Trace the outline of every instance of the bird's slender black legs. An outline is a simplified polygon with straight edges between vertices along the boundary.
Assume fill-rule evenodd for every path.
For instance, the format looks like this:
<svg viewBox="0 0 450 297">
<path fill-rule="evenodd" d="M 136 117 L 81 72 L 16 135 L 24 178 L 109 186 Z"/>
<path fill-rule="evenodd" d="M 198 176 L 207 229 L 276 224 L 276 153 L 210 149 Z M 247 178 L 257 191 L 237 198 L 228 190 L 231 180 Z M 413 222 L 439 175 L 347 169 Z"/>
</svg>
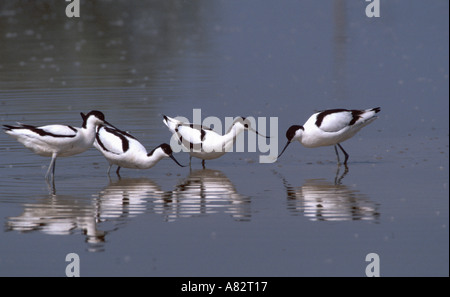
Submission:
<svg viewBox="0 0 450 297">
<path fill-rule="evenodd" d="M 120 180 L 121 177 L 119 172 L 121 168 L 122 167 L 118 166 L 116 172 L 116 173 Z M 113 164 L 110 164 L 108 169 L 107 172 L 108 177 L 110 177 L 110 171 L 112 167 Z"/>
<path fill-rule="evenodd" d="M 339 144 L 337 144 L 344 154 L 345 156 L 344 165 L 347 166 L 347 161 L 349 157 L 348 153 L 344 150 L 342 146 L 338 143 Z"/>
<path fill-rule="evenodd" d="M 348 154 L 339 143 L 338 144 L 334 146 L 337 158 L 338 164 L 335 180 L 335 185 L 340 185 L 342 180 L 348 172 L 348 168 L 347 163 L 349 156 Z M 340 165 L 341 165 L 339 156 L 338 152 L 337 147 L 338 145 L 345 157 L 344 162 L 345 169 L 342 175 L 340 177 L 339 175 L 340 169 Z"/>
<path fill-rule="evenodd" d="M 337 146 L 339 146 L 339 147 L 343 153 L 345 157 L 344 163 L 343 163 L 347 168 L 347 163 L 349 156 L 348 154 L 338 142 Z M 334 146 L 337 157 L 338 163 L 340 166 L 340 160 L 338 152 L 336 145 Z"/>
<path fill-rule="evenodd" d="M 205 161 L 206 160 L 202 159 L 202 168 L 205 169 L 206 168 L 205 165 Z M 189 161 L 189 166 L 192 170 L 191 164 L 192 160 L 192 156 L 190 156 Z"/>
<path fill-rule="evenodd" d="M 338 152 L 337 147 L 338 146 L 334 145 L 335 152 L 337 157 L 337 162 L 339 166 L 340 164 L 340 160 Z"/>
</svg>

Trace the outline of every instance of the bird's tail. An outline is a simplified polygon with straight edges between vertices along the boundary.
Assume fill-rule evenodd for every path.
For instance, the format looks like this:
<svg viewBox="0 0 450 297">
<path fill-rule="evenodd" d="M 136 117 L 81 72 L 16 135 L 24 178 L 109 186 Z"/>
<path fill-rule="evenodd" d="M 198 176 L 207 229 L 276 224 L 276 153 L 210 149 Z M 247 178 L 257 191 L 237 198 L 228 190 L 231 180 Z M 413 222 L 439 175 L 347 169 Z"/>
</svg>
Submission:
<svg viewBox="0 0 450 297">
<path fill-rule="evenodd" d="M 6 131 L 10 131 L 15 128 L 16 128 L 16 127 L 8 125 L 3 125 L 4 128 L 2 128 Z"/>
<path fill-rule="evenodd" d="M 374 111 L 376 113 L 380 112 L 381 108 L 379 107 L 374 108 L 370 109 L 370 111 Z"/>
<path fill-rule="evenodd" d="M 380 112 L 380 107 L 375 107 L 377 108 L 368 109 L 363 112 L 360 116 L 362 119 L 361 123 L 365 126 L 372 122 L 373 121 L 378 118 L 376 115 L 376 113 Z"/>
<path fill-rule="evenodd" d="M 37 128 L 35 127 L 30 125 L 26 125 L 18 122 L 17 123 L 18 126 L 7 125 L 3 125 L 4 129 L 6 133 L 11 132 L 15 131 L 14 130 L 27 128 L 32 129 Z"/>
<path fill-rule="evenodd" d="M 171 131 L 174 133 L 177 131 L 175 131 L 177 127 L 177 126 L 180 122 L 177 120 L 164 115 L 163 116 L 163 121 L 164 123 L 169 129 Z"/>
</svg>

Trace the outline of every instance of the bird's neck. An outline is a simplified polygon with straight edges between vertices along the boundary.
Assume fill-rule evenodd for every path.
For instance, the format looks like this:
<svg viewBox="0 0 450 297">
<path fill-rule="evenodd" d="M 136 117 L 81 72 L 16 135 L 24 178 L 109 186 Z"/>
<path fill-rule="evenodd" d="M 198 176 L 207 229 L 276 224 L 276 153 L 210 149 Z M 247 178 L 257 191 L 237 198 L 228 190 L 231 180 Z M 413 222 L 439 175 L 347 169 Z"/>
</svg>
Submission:
<svg viewBox="0 0 450 297">
<path fill-rule="evenodd" d="M 147 169 L 152 167 L 159 161 L 164 158 L 164 155 L 159 152 L 158 149 L 154 151 L 150 154 L 143 154 L 139 156 L 143 159 L 140 162 L 141 165 L 143 169 Z"/>
<path fill-rule="evenodd" d="M 235 141 L 237 136 L 245 130 L 241 125 L 238 125 L 234 124 L 228 131 L 224 136 L 223 134 L 224 141 L 227 145 L 230 144 L 232 145 Z"/>
<path fill-rule="evenodd" d="M 83 127 L 78 129 L 79 133 L 83 135 L 83 137 L 86 141 L 87 142 L 92 144 L 94 142 L 95 138 L 96 130 L 95 132 L 96 126 L 92 125 L 86 125 L 86 127 Z"/>
</svg>

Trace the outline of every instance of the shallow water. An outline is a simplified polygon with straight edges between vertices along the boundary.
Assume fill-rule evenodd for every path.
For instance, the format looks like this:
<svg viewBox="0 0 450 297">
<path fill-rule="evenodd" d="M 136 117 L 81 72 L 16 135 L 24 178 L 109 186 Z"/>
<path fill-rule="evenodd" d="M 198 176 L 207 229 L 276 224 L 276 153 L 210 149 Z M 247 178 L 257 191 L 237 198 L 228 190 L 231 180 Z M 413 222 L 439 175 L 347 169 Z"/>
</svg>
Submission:
<svg viewBox="0 0 450 297">
<path fill-rule="evenodd" d="M 18 121 L 36 125 L 59 123 L 81 126 L 80 113 L 96 109 L 103 111 L 108 121 L 138 137 L 148 150 L 171 139 L 160 115 L 193 117 L 197 108 L 203 120 L 211 115 L 225 121 L 225 117 L 248 116 L 277 120 L 276 134 L 268 127 L 258 126 L 280 150 L 285 143 L 285 130 L 292 124 L 302 125 L 313 111 L 329 108 L 369 108 L 381 106 L 380 118 L 342 145 L 350 155 L 348 172 L 337 166 L 333 147 L 307 149 L 293 143 L 276 163 L 259 164 L 260 152 L 234 152 L 207 162 L 204 171 L 199 159 L 193 159 L 191 168 L 180 168 L 167 158 L 148 170 L 121 169 L 121 178 L 106 175 L 107 161 L 93 148 L 77 156 L 56 160 L 55 194 L 43 179 L 50 160 L 33 154 L 6 134 L 0 134 L 0 216 L 4 224 L 0 234 L 0 276 L 64 276 L 69 252 L 79 254 L 83 276 L 365 276 L 367 253 L 379 254 L 381 276 L 449 276 L 448 198 L 449 164 L 448 1 L 382 1 L 381 18 L 366 18 L 364 1 L 262 1 L 195 1 L 114 1 L 81 2 L 81 18 L 66 18 L 64 1 L 46 1 L 47 5 L 18 1 L 1 1 L 0 8 L 0 124 L 13 124 Z M 174 155 L 182 164 L 189 164 L 189 156 L 181 152 Z"/>
</svg>

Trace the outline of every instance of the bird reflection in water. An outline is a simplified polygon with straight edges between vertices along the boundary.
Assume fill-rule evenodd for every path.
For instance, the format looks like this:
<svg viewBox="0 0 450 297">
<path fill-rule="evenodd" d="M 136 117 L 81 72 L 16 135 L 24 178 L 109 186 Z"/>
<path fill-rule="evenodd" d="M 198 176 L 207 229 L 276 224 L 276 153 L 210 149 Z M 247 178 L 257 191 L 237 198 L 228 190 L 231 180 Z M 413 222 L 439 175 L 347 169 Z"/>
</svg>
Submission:
<svg viewBox="0 0 450 297">
<path fill-rule="evenodd" d="M 236 190 L 234 185 L 223 172 L 217 170 L 205 169 L 191 171 L 189 175 L 178 184 L 172 192 L 171 200 L 156 200 L 153 202 L 155 211 L 164 214 L 167 221 L 173 221 L 180 218 L 200 216 L 219 213 L 222 208 L 226 214 L 230 214 L 236 221 L 249 221 L 251 217 L 250 204 L 250 197 L 239 194 Z"/>
<path fill-rule="evenodd" d="M 7 218 L 6 230 L 10 231 L 29 232 L 37 231 L 54 235 L 69 235 L 82 233 L 85 237 L 85 241 L 89 244 L 87 250 L 94 252 L 103 251 L 107 235 L 123 226 L 133 217 L 147 213 L 154 213 L 163 215 L 165 221 L 174 221 L 178 219 L 220 213 L 220 208 L 225 213 L 231 215 L 236 221 L 250 221 L 250 198 L 239 194 L 230 180 L 221 171 L 205 169 L 191 172 L 188 176 L 176 185 L 173 190 L 164 191 L 157 183 L 147 178 L 128 178 L 110 182 L 103 190 L 91 197 L 82 198 L 65 195 L 50 194 L 35 202 L 22 204 L 24 209 L 21 215 Z"/>
<path fill-rule="evenodd" d="M 46 234 L 57 235 L 68 235 L 77 234 L 80 230 L 88 244 L 88 250 L 94 252 L 103 251 L 106 237 L 109 233 L 117 230 L 126 223 L 129 219 L 145 212 L 148 206 L 148 197 L 163 197 L 168 194 L 162 190 L 156 183 L 146 178 L 139 179 L 121 179 L 115 182 L 110 182 L 108 186 L 92 197 L 82 198 L 65 195 L 50 194 L 36 203 L 27 203 L 23 205 L 24 209 L 22 214 L 16 217 L 8 217 L 5 229 L 23 232 L 39 231 Z"/>
<path fill-rule="evenodd" d="M 139 213 L 148 212 L 162 215 L 165 221 L 171 222 L 181 218 L 193 217 L 218 213 L 223 209 L 225 213 L 231 214 L 234 219 L 243 221 L 250 220 L 250 199 L 238 193 L 230 180 L 221 171 L 206 169 L 193 171 L 176 185 L 172 191 L 163 191 L 157 183 L 149 179 L 144 178 L 136 179 L 123 179 L 113 182 L 99 194 L 99 214 L 102 221 L 123 216 L 134 216 Z"/>
<path fill-rule="evenodd" d="M 102 250 L 102 244 L 105 240 L 106 232 L 98 229 L 98 223 L 96 211 L 93 207 L 90 199 L 82 199 L 66 195 L 54 195 L 52 194 L 44 197 L 35 203 L 27 203 L 23 205 L 24 209 L 22 215 L 7 218 L 6 226 L 6 230 L 12 230 L 22 232 L 28 232 L 39 231 L 51 235 L 69 235 L 77 233 L 80 229 L 85 236 L 86 242 L 90 244 L 89 250 L 94 251 L 98 251 Z"/>
<path fill-rule="evenodd" d="M 313 221 L 336 221 L 365 220 L 377 222 L 379 218 L 378 205 L 369 199 L 366 195 L 351 187 L 337 183 L 333 183 L 329 182 L 325 179 L 308 179 L 299 187 L 293 187 L 283 177 L 283 183 L 285 187 L 287 195 L 287 207 L 288 211 L 295 215 L 301 214 Z"/>
<path fill-rule="evenodd" d="M 158 199 L 164 199 L 171 196 L 171 192 L 163 191 L 159 185 L 151 179 L 145 178 L 121 178 L 113 183 L 110 179 L 110 184 L 99 193 L 97 199 L 96 203 L 100 220 L 103 221 L 127 217 L 134 217 L 147 211 L 149 199 L 153 198 Z"/>
</svg>

